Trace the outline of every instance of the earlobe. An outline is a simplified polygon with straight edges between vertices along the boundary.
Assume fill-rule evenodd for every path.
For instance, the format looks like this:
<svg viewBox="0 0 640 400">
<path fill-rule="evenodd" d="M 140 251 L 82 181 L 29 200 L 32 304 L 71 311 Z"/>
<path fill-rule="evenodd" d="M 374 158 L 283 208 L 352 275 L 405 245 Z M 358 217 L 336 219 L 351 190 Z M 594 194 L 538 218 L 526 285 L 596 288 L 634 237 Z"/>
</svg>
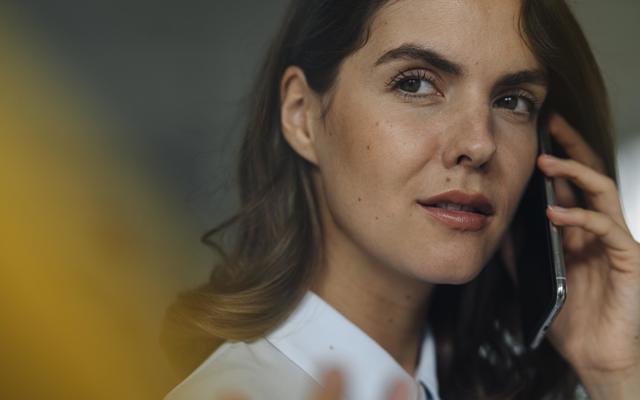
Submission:
<svg viewBox="0 0 640 400">
<path fill-rule="evenodd" d="M 311 122 L 311 110 L 314 94 L 307 84 L 304 72 L 298 66 L 289 66 L 284 73 L 280 85 L 281 111 L 281 120 L 282 132 L 286 140 L 293 149 L 302 157 L 313 164 L 317 164 L 317 159 L 315 145 L 315 137 L 314 126 Z"/>
</svg>

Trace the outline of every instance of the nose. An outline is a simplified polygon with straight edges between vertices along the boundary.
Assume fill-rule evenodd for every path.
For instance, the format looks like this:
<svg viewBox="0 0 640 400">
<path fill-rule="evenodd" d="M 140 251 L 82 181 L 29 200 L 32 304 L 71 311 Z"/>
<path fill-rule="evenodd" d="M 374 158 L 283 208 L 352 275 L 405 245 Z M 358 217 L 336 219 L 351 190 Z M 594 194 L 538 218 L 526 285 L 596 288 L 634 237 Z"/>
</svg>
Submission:
<svg viewBox="0 0 640 400">
<path fill-rule="evenodd" d="M 497 149 L 493 125 L 491 118 L 490 110 L 482 110 L 475 108 L 466 112 L 458 113 L 455 123 L 451 125 L 445 135 L 445 147 L 443 157 L 446 168 L 452 168 L 458 166 L 464 166 L 476 169 L 485 168 L 493 157 Z"/>
</svg>

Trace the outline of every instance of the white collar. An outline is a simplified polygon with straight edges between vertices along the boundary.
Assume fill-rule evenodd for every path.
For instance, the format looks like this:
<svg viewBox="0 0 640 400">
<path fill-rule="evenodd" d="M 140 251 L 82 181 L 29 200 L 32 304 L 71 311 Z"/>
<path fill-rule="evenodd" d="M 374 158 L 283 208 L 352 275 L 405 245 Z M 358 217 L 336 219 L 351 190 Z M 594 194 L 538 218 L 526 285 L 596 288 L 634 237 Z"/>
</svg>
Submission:
<svg viewBox="0 0 640 400">
<path fill-rule="evenodd" d="M 420 362 L 413 378 L 383 348 L 363 331 L 316 294 L 309 290 L 293 313 L 275 330 L 266 337 L 276 348 L 313 378 L 316 382 L 321 383 L 321 373 L 329 366 L 339 366 L 346 377 L 347 400 L 380 400 L 385 399 L 391 383 L 399 378 L 409 382 L 409 399 L 426 399 L 418 381 L 424 382 L 431 392 L 435 400 L 439 400 L 436 370 L 436 359 L 434 339 L 430 329 L 425 334 L 421 348 Z"/>
</svg>

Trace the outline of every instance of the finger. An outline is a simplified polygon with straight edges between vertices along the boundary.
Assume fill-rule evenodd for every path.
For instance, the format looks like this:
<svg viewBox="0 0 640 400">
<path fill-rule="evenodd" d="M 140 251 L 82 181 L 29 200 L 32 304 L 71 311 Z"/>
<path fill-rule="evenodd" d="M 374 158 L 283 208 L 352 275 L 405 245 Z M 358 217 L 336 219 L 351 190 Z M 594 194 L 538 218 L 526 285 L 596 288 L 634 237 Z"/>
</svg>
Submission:
<svg viewBox="0 0 640 400">
<path fill-rule="evenodd" d="M 578 201 L 574 192 L 571 188 L 568 181 L 563 178 L 557 178 L 553 180 L 556 197 L 557 204 L 566 207 L 578 206 Z"/>
<path fill-rule="evenodd" d="M 574 160 L 557 158 L 549 155 L 541 155 L 538 164 L 546 176 L 567 178 L 573 182 L 587 194 L 587 199 L 594 209 L 610 216 L 619 224 L 626 227 L 619 198 L 617 187 L 614 181 L 607 176 L 597 172 L 590 168 Z"/>
<path fill-rule="evenodd" d="M 626 231 L 608 216 L 602 213 L 581 208 L 573 208 L 567 209 L 557 206 L 550 206 L 547 210 L 547 215 L 554 224 L 560 226 L 569 226 L 580 227 L 587 231 L 592 233 L 598 237 L 607 248 L 607 252 L 613 259 L 624 260 L 634 257 L 637 250 L 637 244 L 633 239 L 628 231 Z M 624 263 L 611 263 L 614 269 L 619 265 L 628 265 Z M 633 272 L 629 270 L 622 270 L 618 269 L 619 272 Z"/>
<path fill-rule="evenodd" d="M 563 148 L 569 157 L 601 173 L 605 172 L 604 164 L 599 156 L 593 150 L 576 129 L 571 126 L 563 117 L 556 113 L 550 117 L 549 124 L 549 131 L 554 138 Z"/>
<path fill-rule="evenodd" d="M 563 247 L 565 251 L 565 256 L 570 257 L 576 255 L 580 255 L 585 249 L 585 243 L 593 243 L 593 238 L 595 235 L 579 227 L 570 226 L 566 226 L 561 229 Z"/>
<path fill-rule="evenodd" d="M 563 178 L 554 178 L 553 182 L 556 198 L 556 204 L 566 208 L 579 206 L 578 200 L 574 191 L 567 180 Z M 568 252 L 572 252 L 579 251 L 584 243 L 587 232 L 580 228 L 572 227 L 565 227 L 562 231 L 563 244 Z"/>
<path fill-rule="evenodd" d="M 391 389 L 390 393 L 388 397 L 389 400 L 408 400 L 408 395 L 409 395 L 407 383 L 402 381 L 399 381 L 394 384 Z"/>
<path fill-rule="evenodd" d="M 344 380 L 341 373 L 338 369 L 332 368 L 325 372 L 323 375 L 321 386 L 316 390 L 310 400 L 341 400 L 344 395 Z"/>
</svg>

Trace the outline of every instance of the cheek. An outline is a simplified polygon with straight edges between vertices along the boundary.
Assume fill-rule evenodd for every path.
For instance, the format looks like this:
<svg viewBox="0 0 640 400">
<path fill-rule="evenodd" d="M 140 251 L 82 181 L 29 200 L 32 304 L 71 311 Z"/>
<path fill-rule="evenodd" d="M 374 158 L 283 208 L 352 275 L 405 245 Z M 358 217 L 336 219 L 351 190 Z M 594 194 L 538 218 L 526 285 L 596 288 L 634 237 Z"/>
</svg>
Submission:
<svg viewBox="0 0 640 400">
<path fill-rule="evenodd" d="M 406 182 L 423 166 L 433 144 L 427 133 L 419 131 L 424 124 L 417 124 L 408 117 L 387 112 L 381 106 L 382 102 L 376 101 L 370 103 L 360 102 L 349 102 L 342 98 L 342 102 L 335 102 L 333 111 L 328 115 L 322 138 L 321 165 L 323 175 L 326 179 L 333 180 L 339 195 L 350 192 L 352 196 L 364 198 L 371 202 L 390 201 L 390 194 L 396 194 L 406 189 Z"/>
<path fill-rule="evenodd" d="M 508 183 L 504 188 L 509 188 L 509 192 L 506 197 L 509 204 L 509 209 L 513 212 L 535 168 L 535 163 L 537 156 L 537 141 L 533 132 L 523 132 L 525 135 L 515 135 L 508 140 L 504 145 L 503 170 L 504 177 L 503 181 Z"/>
</svg>

